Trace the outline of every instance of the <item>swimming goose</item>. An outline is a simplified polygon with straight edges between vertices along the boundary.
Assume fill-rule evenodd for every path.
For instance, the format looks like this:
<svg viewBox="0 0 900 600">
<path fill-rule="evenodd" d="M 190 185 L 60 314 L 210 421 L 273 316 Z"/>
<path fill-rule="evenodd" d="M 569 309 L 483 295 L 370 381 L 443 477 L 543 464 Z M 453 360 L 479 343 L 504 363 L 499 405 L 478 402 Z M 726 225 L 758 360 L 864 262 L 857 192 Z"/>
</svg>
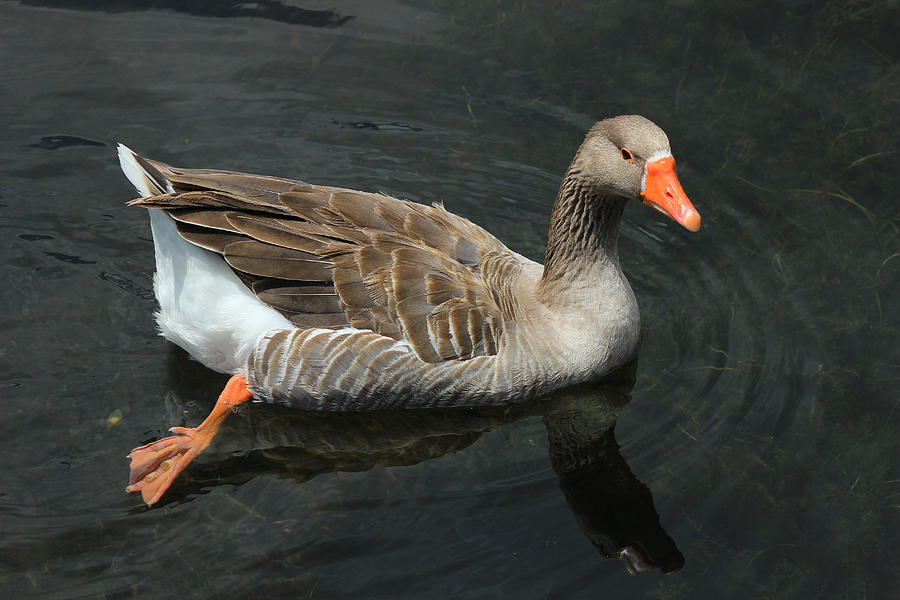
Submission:
<svg viewBox="0 0 900 600">
<path fill-rule="evenodd" d="M 155 504 L 189 462 L 208 446 L 231 409 L 252 398 L 305 410 L 353 411 L 496 405 L 541 397 L 560 388 L 595 379 L 633 359 L 639 342 L 639 314 L 635 297 L 619 265 L 617 246 L 619 225 L 627 199 L 639 199 L 695 232 L 701 220 L 678 181 L 667 135 L 642 116 L 628 115 L 601 120 L 591 128 L 565 174 L 553 208 L 544 266 L 513 252 L 484 229 L 437 206 L 427 206 L 384 195 L 235 172 L 177 168 L 144 158 L 119 144 L 120 167 L 142 196 L 129 204 L 149 208 L 156 258 L 154 289 L 160 306 L 156 318 L 162 334 L 209 368 L 232 375 L 208 418 L 196 428 L 173 427 L 173 436 L 132 450 L 129 491 L 140 491 L 146 504 Z"/>
</svg>

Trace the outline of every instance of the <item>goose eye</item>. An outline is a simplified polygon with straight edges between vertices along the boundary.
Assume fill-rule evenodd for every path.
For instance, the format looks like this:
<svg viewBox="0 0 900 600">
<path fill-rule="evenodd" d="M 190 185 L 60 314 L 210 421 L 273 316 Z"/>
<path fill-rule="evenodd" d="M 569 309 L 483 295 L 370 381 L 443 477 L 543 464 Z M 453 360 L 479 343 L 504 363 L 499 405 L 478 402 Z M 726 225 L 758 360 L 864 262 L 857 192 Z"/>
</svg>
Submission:
<svg viewBox="0 0 900 600">
<path fill-rule="evenodd" d="M 627 161 L 628 162 L 633 162 L 634 159 L 632 154 L 627 148 L 621 147 L 623 148 L 620 148 L 623 160 Z"/>
</svg>

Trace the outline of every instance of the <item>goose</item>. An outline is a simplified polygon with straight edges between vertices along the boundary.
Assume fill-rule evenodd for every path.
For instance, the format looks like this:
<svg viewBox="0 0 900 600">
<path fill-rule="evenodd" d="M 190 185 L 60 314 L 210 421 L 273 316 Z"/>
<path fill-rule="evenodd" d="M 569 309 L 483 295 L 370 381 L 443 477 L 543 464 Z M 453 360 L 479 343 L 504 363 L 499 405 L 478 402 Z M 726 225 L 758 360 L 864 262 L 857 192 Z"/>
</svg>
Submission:
<svg viewBox="0 0 900 600">
<path fill-rule="evenodd" d="M 250 399 L 314 411 L 363 411 L 499 405 L 544 397 L 558 389 L 597 379 L 630 361 L 637 353 L 640 325 L 637 301 L 620 267 L 616 240 L 627 200 L 640 200 L 694 232 L 700 228 L 700 216 L 680 186 L 667 134 L 650 120 L 636 114 L 600 120 L 590 129 L 565 174 L 552 210 L 545 260 L 543 266 L 511 250 L 486 230 L 438 205 L 428 206 L 380 194 L 228 171 L 178 168 L 140 156 L 119 143 L 120 167 L 141 196 L 128 204 L 149 209 L 156 264 L 153 287 L 159 306 L 156 318 L 160 333 L 210 369 L 232 375 L 209 415 L 197 428 L 171 427 L 174 435 L 131 450 L 129 492 L 140 492 L 148 506 L 157 502 L 184 468 L 209 445 L 229 413 Z"/>
</svg>

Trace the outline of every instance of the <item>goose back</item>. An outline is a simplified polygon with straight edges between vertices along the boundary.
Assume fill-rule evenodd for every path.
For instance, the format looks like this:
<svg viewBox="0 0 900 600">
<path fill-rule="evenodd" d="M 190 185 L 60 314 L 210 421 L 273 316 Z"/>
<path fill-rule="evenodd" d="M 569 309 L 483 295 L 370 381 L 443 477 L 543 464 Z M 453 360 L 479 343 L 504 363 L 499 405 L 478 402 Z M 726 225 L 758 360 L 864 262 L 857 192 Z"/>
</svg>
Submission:
<svg viewBox="0 0 900 600">
<path fill-rule="evenodd" d="M 357 328 L 410 344 L 419 359 L 431 363 L 494 355 L 522 308 L 515 284 L 518 269 L 536 264 L 511 251 L 484 229 L 437 206 L 427 206 L 379 194 L 309 184 L 301 181 L 212 170 L 177 169 L 163 163 L 138 157 L 139 162 L 161 193 L 130 202 L 134 205 L 163 210 L 174 220 L 180 236 L 192 244 L 220 254 L 241 280 L 264 302 L 288 318 L 297 328 Z"/>
</svg>

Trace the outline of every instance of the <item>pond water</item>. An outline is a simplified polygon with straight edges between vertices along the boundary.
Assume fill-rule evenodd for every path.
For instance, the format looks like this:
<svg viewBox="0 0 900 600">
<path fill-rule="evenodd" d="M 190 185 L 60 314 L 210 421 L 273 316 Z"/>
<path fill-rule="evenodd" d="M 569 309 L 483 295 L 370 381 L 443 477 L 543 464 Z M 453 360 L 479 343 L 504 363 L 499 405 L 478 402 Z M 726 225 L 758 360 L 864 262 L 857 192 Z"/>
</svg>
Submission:
<svg viewBox="0 0 900 600">
<path fill-rule="evenodd" d="M 900 590 L 900 451 L 900 353 L 900 203 L 896 192 L 900 86 L 897 2 L 765 3 L 635 2 L 331 1 L 246 3 L 30 0 L 0 3 L 0 281 L 2 285 L 0 372 L 0 586 L 7 598 L 190 598 L 888 598 Z M 436 202 L 486 227 L 513 249 L 541 261 L 551 207 L 562 172 L 594 119 L 624 113 L 643 113 L 668 131 L 683 185 L 704 218 L 696 235 L 638 204 L 627 209 L 619 251 L 642 310 L 642 345 L 636 365 L 617 379 L 507 410 L 321 416 L 254 404 L 230 418 L 215 444 L 191 466 L 160 504 L 148 510 L 137 495 L 125 495 L 128 450 L 176 425 L 200 423 L 225 381 L 155 334 L 151 285 L 153 253 L 145 211 L 123 205 L 135 195 L 114 159 L 116 141 L 169 164 L 258 172 Z M 629 548 L 657 569 L 629 578 L 625 562 L 603 558 Z"/>
</svg>

